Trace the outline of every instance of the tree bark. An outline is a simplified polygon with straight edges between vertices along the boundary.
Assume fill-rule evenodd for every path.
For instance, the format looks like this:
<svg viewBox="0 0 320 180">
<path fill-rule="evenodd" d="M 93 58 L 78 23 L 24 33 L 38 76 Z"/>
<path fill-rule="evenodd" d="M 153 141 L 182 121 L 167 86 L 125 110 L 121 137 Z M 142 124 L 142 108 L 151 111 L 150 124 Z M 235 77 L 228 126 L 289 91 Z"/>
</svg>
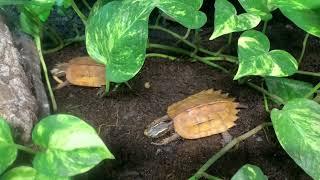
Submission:
<svg viewBox="0 0 320 180">
<path fill-rule="evenodd" d="M 14 136 L 17 138 L 18 142 L 28 143 L 30 139 L 33 126 L 37 119 L 46 115 L 49 114 L 49 106 L 46 94 L 41 79 L 41 75 L 38 55 L 33 42 L 24 35 L 20 33 L 17 33 L 13 36 L 5 22 L 3 17 L 0 16 L 0 117 L 3 117 L 11 126 Z"/>
</svg>

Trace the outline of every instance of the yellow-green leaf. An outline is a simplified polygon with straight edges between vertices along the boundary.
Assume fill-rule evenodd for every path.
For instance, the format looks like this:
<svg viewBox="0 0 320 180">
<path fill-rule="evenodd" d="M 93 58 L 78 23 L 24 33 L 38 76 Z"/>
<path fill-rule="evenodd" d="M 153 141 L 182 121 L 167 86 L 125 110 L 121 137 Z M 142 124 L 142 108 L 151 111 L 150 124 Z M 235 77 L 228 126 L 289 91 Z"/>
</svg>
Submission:
<svg viewBox="0 0 320 180">
<path fill-rule="evenodd" d="M 231 179 L 232 180 L 266 180 L 269 178 L 267 178 L 259 167 L 249 164 L 245 164 L 247 165 L 242 166 Z"/>
<path fill-rule="evenodd" d="M 275 5 L 280 9 L 283 14 L 287 17 L 299 27 L 304 30 L 313 35 L 320 37 L 320 1 L 318 0 L 272 0 Z"/>
<path fill-rule="evenodd" d="M 0 174 L 4 172 L 15 160 L 17 156 L 17 150 L 14 144 L 13 138 L 12 137 L 10 128 L 6 121 L 0 117 L 0 157 L 1 155 L 0 162 Z"/>
<path fill-rule="evenodd" d="M 114 159 L 114 157 L 99 137 L 94 129 L 82 120 L 76 117 L 69 115 L 60 114 L 49 116 L 39 122 L 35 127 L 32 134 L 33 143 L 39 146 L 44 150 L 39 153 L 37 153 L 33 161 L 33 166 L 39 173 L 56 176 L 71 176 L 82 173 L 87 171 L 96 165 L 101 161 L 105 159 Z"/>
<path fill-rule="evenodd" d="M 272 17 L 271 10 L 272 12 L 275 8 L 272 3 L 272 0 L 238 0 L 241 5 L 246 11 L 246 12 L 259 16 L 262 20 L 267 21 L 271 19 L 272 19 Z"/>
<path fill-rule="evenodd" d="M 68 180 L 71 178 L 67 177 L 63 177 L 49 176 L 43 174 L 39 174 L 34 168 L 27 166 L 20 166 L 9 170 L 1 177 L 0 176 L 0 180 Z"/>
<path fill-rule="evenodd" d="M 238 48 L 239 66 L 237 74 L 234 78 L 235 80 L 245 76 L 251 75 L 268 76 L 282 77 L 289 76 L 295 73 L 298 69 L 298 64 L 295 58 L 289 53 L 283 50 L 274 50 L 270 51 L 270 43 L 267 37 L 263 33 L 254 30 L 250 30 L 243 33 L 240 37 L 238 41 Z"/>
<path fill-rule="evenodd" d="M 214 31 L 210 38 L 210 40 L 212 40 L 222 35 L 234 32 L 238 32 L 243 31 L 254 28 L 255 27 L 259 24 L 261 20 L 260 17 L 249 13 L 245 13 L 238 15 L 236 10 L 234 6 L 227 0 L 216 0 L 215 5 L 215 16 L 214 27 Z"/>
</svg>

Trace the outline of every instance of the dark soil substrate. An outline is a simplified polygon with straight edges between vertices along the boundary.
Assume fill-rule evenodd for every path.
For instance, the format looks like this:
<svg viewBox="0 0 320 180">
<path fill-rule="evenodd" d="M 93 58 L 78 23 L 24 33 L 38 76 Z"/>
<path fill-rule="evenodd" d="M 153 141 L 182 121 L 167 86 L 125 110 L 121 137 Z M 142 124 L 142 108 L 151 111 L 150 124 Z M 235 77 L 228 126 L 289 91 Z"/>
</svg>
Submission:
<svg viewBox="0 0 320 180">
<path fill-rule="evenodd" d="M 124 86 L 109 97 L 100 99 L 96 94 L 99 89 L 68 86 L 55 92 L 59 108 L 58 112 L 72 114 L 82 118 L 95 127 L 106 144 L 115 156 L 117 160 L 106 160 L 89 172 L 78 177 L 81 179 L 185 179 L 191 176 L 215 153 L 221 149 L 221 136 L 217 135 L 196 140 L 180 140 L 165 146 L 155 146 L 150 144 L 151 140 L 144 136 L 143 132 L 146 126 L 156 118 L 165 115 L 167 106 L 197 92 L 211 88 L 224 91 L 237 98 L 240 103 L 248 106 L 248 108 L 240 111 L 236 126 L 229 131 L 235 138 L 264 122 L 270 121 L 268 113 L 264 111 L 263 98 L 258 92 L 243 85 L 239 85 L 229 76 L 205 65 L 182 60 L 173 62 L 163 59 L 148 59 L 140 73 L 130 82 L 135 92 L 128 92 Z M 294 162 L 285 152 L 278 143 L 275 137 L 273 129 L 269 128 L 244 141 L 237 147 L 217 161 L 207 172 L 219 177 L 229 178 L 243 165 L 249 163 L 259 166 L 270 179 L 310 179 Z M 275 24 L 273 29 L 268 29 L 271 41 L 275 48 L 282 48 L 287 50 L 297 57 L 300 52 L 303 35 L 300 31 L 289 34 L 284 25 L 279 29 Z M 55 63 L 66 61 L 74 57 L 85 55 L 85 48 L 82 44 L 69 47 L 60 52 L 46 56 L 51 69 Z M 318 56 L 319 42 L 311 38 L 310 45 L 304 60 L 303 69 L 311 71 L 320 71 Z M 148 89 L 143 86 L 147 81 L 152 86 Z M 317 80 L 304 77 L 298 77 L 313 82 Z M 215 49 L 208 41 L 206 46 Z M 283 32 L 277 30 L 284 28 Z"/>
</svg>

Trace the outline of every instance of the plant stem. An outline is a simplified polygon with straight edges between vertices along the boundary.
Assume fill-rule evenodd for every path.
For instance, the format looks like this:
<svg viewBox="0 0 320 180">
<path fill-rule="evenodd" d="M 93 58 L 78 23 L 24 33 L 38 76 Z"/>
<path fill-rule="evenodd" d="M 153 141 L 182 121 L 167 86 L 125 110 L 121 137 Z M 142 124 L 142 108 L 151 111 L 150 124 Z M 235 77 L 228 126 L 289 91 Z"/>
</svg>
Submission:
<svg viewBox="0 0 320 180">
<path fill-rule="evenodd" d="M 93 9 L 91 7 L 86 0 L 82 0 L 82 2 L 86 7 L 87 9 L 88 7 L 88 11 L 89 10 Z"/>
<path fill-rule="evenodd" d="M 253 129 L 240 136 L 236 138 L 235 138 L 225 146 L 218 152 L 211 157 L 195 174 L 194 177 L 199 179 L 200 178 L 202 177 L 204 172 L 216 161 L 231 149 L 237 144 L 252 136 L 264 128 L 269 126 L 273 126 L 271 122 L 267 122 L 259 125 Z"/>
<path fill-rule="evenodd" d="M 195 48 L 194 49 L 193 54 L 197 54 L 199 50 L 200 46 L 200 43 L 199 30 L 196 29 L 194 35 Z"/>
<path fill-rule="evenodd" d="M 296 74 L 299 74 L 311 76 L 320 77 L 320 73 L 313 72 L 303 71 L 297 71 Z"/>
<path fill-rule="evenodd" d="M 205 172 L 202 173 L 202 174 L 204 178 L 208 179 L 209 180 L 224 180 L 218 177 L 216 177 Z"/>
<path fill-rule="evenodd" d="M 185 55 L 189 56 L 192 54 L 188 51 L 180 48 L 174 47 L 169 46 L 160 44 L 149 43 L 148 46 L 148 48 L 152 48 L 161 49 L 169 51 L 174 52 Z"/>
<path fill-rule="evenodd" d="M 320 89 L 320 81 L 309 93 L 305 95 L 305 98 L 309 98 Z"/>
<path fill-rule="evenodd" d="M 309 35 L 309 33 L 306 33 L 306 34 L 303 41 L 303 45 L 300 57 L 299 56 L 298 63 L 300 64 L 303 58 L 305 53 L 306 47 L 308 41 Z"/>
<path fill-rule="evenodd" d="M 39 56 L 43 71 L 49 94 L 51 100 L 53 112 L 57 110 L 57 106 L 54 95 L 52 89 L 49 79 L 47 68 L 45 61 L 43 57 L 41 44 L 41 40 L 39 35 L 35 36 L 35 38 L 34 36 L 37 49 Z"/>
<path fill-rule="evenodd" d="M 22 145 L 16 144 L 13 145 L 19 150 L 25 151 L 26 152 L 30 154 L 35 154 L 38 153 L 34 150 L 28 147 Z"/>
<path fill-rule="evenodd" d="M 228 74 L 230 74 L 230 72 L 226 69 L 223 67 L 211 62 L 211 61 L 206 60 L 202 58 L 200 58 L 196 60 L 199 60 L 197 61 L 203 62 L 203 63 L 213 67 L 219 69 L 224 72 Z"/>
<path fill-rule="evenodd" d="M 161 49 L 169 51 L 178 53 L 189 56 L 189 57 L 194 58 L 198 61 L 202 62 L 208 65 L 219 69 L 229 74 L 229 71 L 221 66 L 218 65 L 214 63 L 209 61 L 209 60 L 204 59 L 201 57 L 194 54 L 193 53 L 180 48 L 173 47 L 160 44 L 155 44 L 149 43 L 148 47 L 150 48 L 154 48 Z"/>
<path fill-rule="evenodd" d="M 221 54 L 224 50 L 225 49 L 231 45 L 232 41 L 233 33 L 229 33 L 228 38 L 228 43 L 222 47 L 216 52 L 219 54 Z"/>
<path fill-rule="evenodd" d="M 85 26 L 87 23 L 87 17 L 83 14 L 75 3 L 74 0 L 71 0 L 71 5 L 74 10 L 78 16 L 79 16 Z"/>
<path fill-rule="evenodd" d="M 216 56 L 218 57 L 203 57 L 203 59 L 210 61 L 226 61 L 231 63 L 238 64 L 238 61 L 231 59 L 226 58 L 228 59 L 224 58 L 226 57 L 222 57 Z"/>
<path fill-rule="evenodd" d="M 59 47 L 62 43 L 63 45 L 63 40 L 61 38 L 58 34 L 51 26 L 47 25 L 46 27 L 49 32 L 50 33 L 47 33 L 49 37 L 52 41 L 54 41 L 55 44 L 58 44 Z"/>
<path fill-rule="evenodd" d="M 272 99 L 276 101 L 276 102 L 280 102 L 281 104 L 285 104 L 285 101 L 281 98 L 280 97 L 270 93 L 266 90 L 265 89 L 258 86 L 253 83 L 249 82 L 246 82 L 246 84 L 258 91 L 268 96 Z"/>
<path fill-rule="evenodd" d="M 185 39 L 183 39 L 183 37 L 176 33 L 168 29 L 158 26 L 149 26 L 149 29 L 159 30 L 169 34 L 174 37 L 180 40 L 187 45 L 195 49 L 197 48 L 196 45 L 189 41 Z M 219 54 L 215 52 L 210 51 L 206 49 L 199 47 L 199 51 L 206 54 L 213 56 L 218 56 L 225 57 L 225 59 L 228 59 L 233 61 L 237 61 L 237 57 L 231 56 L 229 55 Z"/>
<path fill-rule="evenodd" d="M 267 27 L 268 23 L 268 21 L 264 21 L 264 22 L 262 31 L 265 35 Z"/>
<path fill-rule="evenodd" d="M 85 36 L 84 35 L 82 36 L 77 36 L 73 38 L 66 39 L 63 43 L 60 44 L 56 47 L 51 49 L 45 50 L 44 50 L 43 54 L 48 54 L 56 52 L 71 44 L 76 42 L 80 42 L 85 40 Z"/>
<path fill-rule="evenodd" d="M 13 5 L 28 5 L 26 4 L 31 5 L 41 5 L 41 3 L 35 1 L 31 1 L 31 0 L 30 1 L 20 0 L 14 0 L 16 1 L 0 2 L 0 6 Z"/>
<path fill-rule="evenodd" d="M 186 33 L 185 34 L 182 38 L 182 39 L 186 40 L 189 36 L 191 31 L 192 30 L 188 28 Z M 177 45 L 183 40 L 179 39 L 178 40 L 175 44 L 176 45 Z"/>
<path fill-rule="evenodd" d="M 269 105 L 268 104 L 268 100 L 265 93 L 263 93 L 264 103 L 265 108 L 266 112 L 270 113 Z"/>
<path fill-rule="evenodd" d="M 156 53 L 147 53 L 145 57 L 147 58 L 152 57 L 156 57 L 168 59 L 173 61 L 177 59 L 176 57 L 164 54 Z"/>
<path fill-rule="evenodd" d="M 156 26 L 158 25 L 154 26 L 149 26 L 149 29 L 159 30 L 167 33 L 171 35 L 179 40 L 183 42 L 189 46 L 195 49 L 196 47 L 196 45 L 195 45 L 189 41 L 183 38 L 183 37 L 176 33 L 160 26 Z"/>
</svg>

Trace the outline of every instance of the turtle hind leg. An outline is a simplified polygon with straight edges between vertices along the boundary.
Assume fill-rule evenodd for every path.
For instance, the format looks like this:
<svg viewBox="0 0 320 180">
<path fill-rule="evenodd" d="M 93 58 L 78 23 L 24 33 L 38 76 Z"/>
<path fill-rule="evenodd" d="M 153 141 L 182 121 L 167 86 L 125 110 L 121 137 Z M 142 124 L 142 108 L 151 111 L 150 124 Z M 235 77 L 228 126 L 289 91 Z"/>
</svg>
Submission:
<svg viewBox="0 0 320 180">
<path fill-rule="evenodd" d="M 222 146 L 224 146 L 233 140 L 233 136 L 227 131 L 221 133 L 222 138 L 221 142 Z"/>
<path fill-rule="evenodd" d="M 106 93 L 105 90 L 106 90 L 105 86 L 101 86 L 98 90 L 96 94 L 99 98 L 102 98 L 108 95 Z"/>
<path fill-rule="evenodd" d="M 176 133 L 173 134 L 173 135 L 164 139 L 159 142 L 152 142 L 151 144 L 160 146 L 162 145 L 166 145 L 181 138 L 180 135 L 179 135 Z"/>
</svg>

